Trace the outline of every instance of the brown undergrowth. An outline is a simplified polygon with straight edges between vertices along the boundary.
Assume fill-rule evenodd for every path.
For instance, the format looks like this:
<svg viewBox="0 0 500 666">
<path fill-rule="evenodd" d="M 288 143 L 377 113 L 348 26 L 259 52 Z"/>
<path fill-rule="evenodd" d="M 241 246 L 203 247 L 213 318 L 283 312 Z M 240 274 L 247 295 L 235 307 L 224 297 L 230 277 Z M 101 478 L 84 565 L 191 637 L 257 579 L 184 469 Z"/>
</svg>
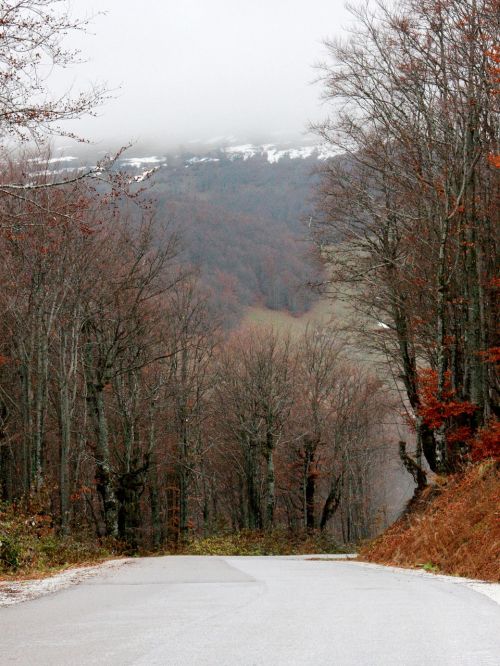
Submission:
<svg viewBox="0 0 500 666">
<path fill-rule="evenodd" d="M 36 505 L 24 508 L 19 506 L 0 503 L 0 580 L 40 578 L 75 565 L 83 566 L 100 562 L 118 554 L 115 544 L 111 542 L 96 541 L 91 535 L 68 536 L 64 537 L 58 534 L 50 516 L 40 511 Z"/>
<path fill-rule="evenodd" d="M 470 468 L 463 474 L 443 479 L 439 477 L 437 484 L 426 488 L 418 498 L 412 500 L 403 516 L 383 534 L 360 549 L 360 558 L 367 561 L 406 567 L 419 567 L 429 571 L 485 580 L 500 582 L 500 463 L 491 461 L 485 461 Z"/>
<path fill-rule="evenodd" d="M 242 556 L 279 555 L 326 554 L 352 552 L 334 541 L 331 536 L 319 532 L 305 533 L 292 533 L 286 530 L 275 529 L 270 531 L 250 530 L 243 530 L 239 532 L 194 539 L 180 547 L 174 554 L 197 555 Z"/>
</svg>

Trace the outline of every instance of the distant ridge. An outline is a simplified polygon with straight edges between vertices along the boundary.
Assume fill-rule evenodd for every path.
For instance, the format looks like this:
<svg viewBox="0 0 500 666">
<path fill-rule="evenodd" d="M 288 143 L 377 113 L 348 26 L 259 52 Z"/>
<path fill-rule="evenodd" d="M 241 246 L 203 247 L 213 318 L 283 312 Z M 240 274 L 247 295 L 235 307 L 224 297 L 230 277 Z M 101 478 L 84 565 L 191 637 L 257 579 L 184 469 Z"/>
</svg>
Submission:
<svg viewBox="0 0 500 666">
<path fill-rule="evenodd" d="M 268 162 L 270 164 L 276 164 L 284 160 L 306 160 L 323 162 L 333 157 L 339 156 L 342 152 L 325 144 L 309 144 L 305 145 L 268 143 L 257 144 L 253 143 L 220 145 L 216 147 L 211 145 L 199 146 L 191 151 L 185 148 L 174 151 L 159 151 L 153 154 L 148 154 L 133 147 L 127 150 L 122 157 L 117 160 L 117 168 L 123 170 L 139 170 L 172 166 L 183 166 L 187 168 L 194 165 L 216 163 L 223 161 L 246 161 L 255 159 Z M 47 160 L 41 159 L 31 160 L 41 168 L 45 167 L 44 173 L 61 173 L 73 171 L 81 168 L 84 163 L 88 165 L 97 161 L 103 155 L 90 157 L 90 152 L 85 156 L 66 155 L 59 148 L 60 156 L 52 156 Z M 35 175 L 42 175 L 40 169 Z"/>
</svg>

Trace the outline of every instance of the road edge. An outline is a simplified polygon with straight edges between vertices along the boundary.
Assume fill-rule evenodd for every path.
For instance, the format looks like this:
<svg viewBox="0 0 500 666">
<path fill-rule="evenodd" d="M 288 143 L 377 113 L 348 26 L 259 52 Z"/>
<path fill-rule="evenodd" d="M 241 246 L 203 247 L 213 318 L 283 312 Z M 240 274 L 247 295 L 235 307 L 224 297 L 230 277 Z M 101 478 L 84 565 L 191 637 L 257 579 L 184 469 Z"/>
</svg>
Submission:
<svg viewBox="0 0 500 666">
<path fill-rule="evenodd" d="M 7 607 L 42 597 L 70 587 L 79 583 L 108 569 L 114 569 L 129 562 L 132 558 L 121 558 L 106 561 L 95 565 L 80 567 L 73 567 L 44 578 L 6 581 L 0 581 L 0 607 Z"/>
</svg>

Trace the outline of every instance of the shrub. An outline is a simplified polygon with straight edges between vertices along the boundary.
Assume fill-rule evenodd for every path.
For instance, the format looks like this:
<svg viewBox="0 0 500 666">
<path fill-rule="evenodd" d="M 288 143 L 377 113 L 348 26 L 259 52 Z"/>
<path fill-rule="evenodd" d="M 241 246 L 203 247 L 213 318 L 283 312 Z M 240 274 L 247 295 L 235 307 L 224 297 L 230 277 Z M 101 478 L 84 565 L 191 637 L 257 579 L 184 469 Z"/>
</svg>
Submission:
<svg viewBox="0 0 500 666">
<path fill-rule="evenodd" d="M 7 570 L 15 571 L 19 568 L 21 560 L 21 544 L 17 541 L 15 537 L 9 536 L 5 534 L 0 534 L 0 569 L 3 568 Z"/>
<path fill-rule="evenodd" d="M 243 530 L 239 532 L 215 535 L 203 538 L 195 538 L 183 545 L 176 551 L 180 554 L 199 555 L 243 556 L 318 554 L 325 554 L 346 552 L 346 550 L 337 544 L 330 536 L 319 532 L 307 533 L 292 533 L 286 530 L 277 530 L 268 531 Z"/>
</svg>

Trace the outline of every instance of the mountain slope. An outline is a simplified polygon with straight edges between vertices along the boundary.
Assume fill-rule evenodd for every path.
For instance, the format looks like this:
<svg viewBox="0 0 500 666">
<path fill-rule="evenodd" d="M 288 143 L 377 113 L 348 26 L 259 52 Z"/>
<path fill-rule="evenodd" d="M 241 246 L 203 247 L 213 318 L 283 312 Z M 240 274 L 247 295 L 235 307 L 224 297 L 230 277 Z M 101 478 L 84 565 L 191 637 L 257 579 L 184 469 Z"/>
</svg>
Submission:
<svg viewBox="0 0 500 666">
<path fill-rule="evenodd" d="M 336 154 L 322 145 L 290 146 L 241 144 L 154 155 L 127 154 L 118 160 L 115 168 L 130 174 L 131 182 L 146 188 L 146 194 L 153 203 L 158 217 L 180 232 L 184 249 L 184 261 L 196 267 L 214 300 L 231 321 L 239 320 L 244 308 L 253 305 L 295 314 L 307 312 L 316 299 L 308 285 L 317 280 L 321 269 L 313 257 L 313 247 L 307 240 L 306 223 L 312 212 L 311 200 L 317 180 L 317 169 Z M 38 160 L 34 166 L 39 174 L 47 171 L 60 176 L 82 168 L 82 161 L 72 155 L 49 159 L 44 165 Z"/>
<path fill-rule="evenodd" d="M 382 535 L 362 549 L 361 556 L 368 561 L 399 566 L 421 567 L 427 570 L 500 582 L 500 523 L 498 513 L 500 502 L 500 467 L 498 462 L 485 461 L 467 470 L 465 474 L 447 478 L 440 478 L 438 484 L 427 488 L 421 496 L 411 502 L 407 512 Z"/>
</svg>

